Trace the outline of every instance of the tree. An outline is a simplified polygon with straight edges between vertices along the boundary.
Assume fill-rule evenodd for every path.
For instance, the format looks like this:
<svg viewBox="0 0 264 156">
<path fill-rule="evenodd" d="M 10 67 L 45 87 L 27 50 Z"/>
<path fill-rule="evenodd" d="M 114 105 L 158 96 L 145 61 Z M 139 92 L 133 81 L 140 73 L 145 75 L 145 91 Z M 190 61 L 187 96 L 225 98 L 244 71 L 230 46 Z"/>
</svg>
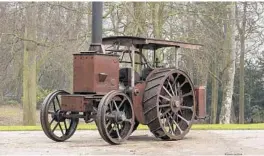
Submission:
<svg viewBox="0 0 264 156">
<path fill-rule="evenodd" d="M 225 63 L 228 65 L 227 68 L 226 72 L 224 74 L 225 78 L 223 82 L 223 97 L 221 110 L 220 117 L 220 123 L 225 124 L 229 124 L 231 119 L 231 118 L 232 99 L 233 95 L 234 77 L 235 73 L 235 60 L 236 56 L 235 47 L 235 20 L 234 22 L 235 14 L 235 5 L 233 2 L 227 9 L 227 20 L 224 26 L 225 26 L 225 41 L 223 49 L 226 54 L 226 59 Z"/>
<path fill-rule="evenodd" d="M 242 22 L 241 26 L 240 26 L 237 15 L 237 4 L 236 7 L 236 24 L 238 31 L 239 35 L 240 47 L 240 71 L 239 92 L 239 122 L 240 124 L 244 124 L 244 88 L 244 59 L 245 51 L 246 29 L 246 20 L 247 6 L 247 2 L 244 2 L 243 5 L 243 9 Z"/>
<path fill-rule="evenodd" d="M 36 45 L 33 41 L 36 40 L 37 26 L 37 22 L 36 18 L 37 16 L 37 12 L 35 3 L 30 3 L 28 7 L 26 8 L 25 12 L 25 27 L 24 38 L 25 38 L 32 41 L 24 41 L 24 52 L 23 73 L 23 121 L 24 125 L 35 125 L 36 123 L 36 86 L 37 88 L 36 79 L 36 74 L 37 76 L 36 69 Z"/>
</svg>

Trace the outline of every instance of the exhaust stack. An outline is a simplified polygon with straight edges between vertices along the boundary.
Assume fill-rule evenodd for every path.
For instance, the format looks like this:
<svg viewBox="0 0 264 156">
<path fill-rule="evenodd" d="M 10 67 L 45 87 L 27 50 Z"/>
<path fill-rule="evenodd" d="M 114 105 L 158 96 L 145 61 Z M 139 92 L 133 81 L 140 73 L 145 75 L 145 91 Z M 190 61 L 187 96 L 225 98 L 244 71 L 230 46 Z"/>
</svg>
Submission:
<svg viewBox="0 0 264 156">
<path fill-rule="evenodd" d="M 102 20 L 103 6 L 103 2 L 92 2 L 92 44 L 91 42 L 89 51 L 95 51 L 101 53 L 103 53 L 101 46 L 102 42 Z"/>
</svg>

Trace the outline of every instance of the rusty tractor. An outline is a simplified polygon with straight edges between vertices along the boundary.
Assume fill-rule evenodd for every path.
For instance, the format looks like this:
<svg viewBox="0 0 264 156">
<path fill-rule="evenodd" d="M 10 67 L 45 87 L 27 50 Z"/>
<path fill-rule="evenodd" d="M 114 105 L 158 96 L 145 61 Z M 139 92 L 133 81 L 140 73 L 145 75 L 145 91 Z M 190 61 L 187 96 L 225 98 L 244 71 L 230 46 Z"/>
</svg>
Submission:
<svg viewBox="0 0 264 156">
<path fill-rule="evenodd" d="M 93 7 L 93 20 L 92 43 L 88 52 L 81 52 L 73 55 L 73 93 L 71 94 L 63 90 L 58 90 L 51 93 L 46 97 L 42 105 L 40 114 L 41 126 L 47 137 L 55 141 L 61 142 L 70 138 L 76 130 L 80 119 L 84 119 L 86 123 L 94 122 L 102 138 L 107 142 L 114 145 L 120 144 L 129 138 L 132 132 L 136 130 L 139 124 L 147 125 L 154 136 L 163 140 L 178 140 L 183 138 L 189 131 L 195 118 L 202 118 L 205 114 L 204 108 L 205 100 L 205 89 L 200 87 L 195 88 L 191 80 L 185 72 L 176 68 L 167 68 L 159 67 L 156 62 L 156 50 L 167 47 L 199 49 L 202 45 L 179 42 L 138 37 L 126 36 L 116 36 L 101 38 L 101 28 L 93 25 L 100 25 L 102 21 L 100 12 L 102 9 L 99 2 L 94 2 Z M 153 62 L 149 62 L 143 52 L 145 49 L 153 53 Z M 139 68 L 139 73 L 134 69 L 137 65 Z"/>
</svg>

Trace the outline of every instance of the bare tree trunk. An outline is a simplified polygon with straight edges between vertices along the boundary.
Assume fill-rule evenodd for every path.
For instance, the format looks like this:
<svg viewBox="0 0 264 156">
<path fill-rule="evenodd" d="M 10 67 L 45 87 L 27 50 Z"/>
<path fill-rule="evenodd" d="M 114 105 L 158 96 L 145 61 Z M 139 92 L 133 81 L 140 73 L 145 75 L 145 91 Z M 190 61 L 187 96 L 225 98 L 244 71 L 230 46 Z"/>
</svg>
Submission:
<svg viewBox="0 0 264 156">
<path fill-rule="evenodd" d="M 239 37 L 241 37 L 240 41 L 241 45 L 240 63 L 240 78 L 239 89 L 240 87 L 239 92 L 239 122 L 240 124 L 244 124 L 244 93 L 245 95 L 244 90 L 244 60 L 245 46 L 245 42 L 244 35 Z"/>
<path fill-rule="evenodd" d="M 244 2 L 243 11 L 242 25 L 240 28 L 238 20 L 237 22 L 237 26 L 239 34 L 240 40 L 240 72 L 239 95 L 239 122 L 240 124 L 244 124 L 244 90 L 244 63 L 245 45 L 245 40 L 246 18 L 247 6 L 247 2 Z M 236 18 L 237 19 L 239 17 L 236 17 Z M 237 15 L 237 11 L 236 14 Z"/>
<path fill-rule="evenodd" d="M 28 41 L 24 41 L 24 46 L 23 77 L 23 124 L 26 125 L 35 125 L 36 123 L 36 70 L 36 44 L 32 42 Z M 30 3 L 28 8 L 26 10 L 26 16 L 24 37 L 29 40 L 33 40 L 32 41 L 36 40 L 36 4 L 32 3 Z"/>
<path fill-rule="evenodd" d="M 136 21 L 135 24 L 136 22 L 135 29 L 136 27 L 134 34 L 136 36 L 143 37 L 147 37 L 146 34 L 147 34 L 145 28 L 145 24 L 146 18 L 144 10 L 144 7 L 145 3 L 141 2 L 133 2 L 134 13 L 134 17 L 136 17 Z M 135 69 L 137 72 L 141 72 L 142 68 L 142 66 L 138 64 L 135 65 Z M 141 60 L 140 56 L 139 55 L 135 55 L 135 62 L 140 62 Z"/>
<path fill-rule="evenodd" d="M 164 4 L 162 3 L 153 2 L 152 4 L 151 2 L 151 6 L 152 10 L 151 11 L 152 15 L 152 19 L 153 31 L 154 38 L 161 39 L 162 37 L 162 28 L 164 23 L 163 14 Z M 161 51 L 159 50 L 156 51 L 156 57 L 154 58 L 157 58 L 160 63 L 163 58 L 162 57 Z M 156 61 L 155 59 L 154 61 Z"/>
<path fill-rule="evenodd" d="M 221 124 L 229 124 L 231 119 L 232 98 L 233 94 L 234 79 L 235 71 L 235 60 L 236 56 L 235 49 L 235 33 L 234 35 L 235 29 L 235 20 L 234 22 L 235 14 L 235 5 L 233 4 L 229 10 L 228 8 L 228 16 L 227 27 L 225 35 L 225 40 L 226 44 L 224 44 L 225 53 L 226 51 L 227 53 L 227 65 L 228 67 L 225 74 L 225 81 L 223 85 L 223 98 L 220 116 L 219 120 Z"/>
<path fill-rule="evenodd" d="M 212 77 L 212 93 L 211 108 L 211 123 L 214 124 L 216 123 L 217 118 L 217 114 L 218 98 L 218 80 L 216 78 Z M 217 59 L 215 56 L 215 61 L 213 63 L 213 68 L 212 66 L 213 74 L 215 74 L 217 77 L 217 65 L 216 61 Z"/>
</svg>

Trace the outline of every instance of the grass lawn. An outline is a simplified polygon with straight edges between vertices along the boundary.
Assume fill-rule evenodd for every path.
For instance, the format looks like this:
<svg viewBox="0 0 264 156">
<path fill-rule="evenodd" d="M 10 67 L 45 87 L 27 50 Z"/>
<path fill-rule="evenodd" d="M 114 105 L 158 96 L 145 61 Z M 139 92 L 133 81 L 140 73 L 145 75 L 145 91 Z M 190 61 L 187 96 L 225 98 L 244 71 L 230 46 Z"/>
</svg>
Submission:
<svg viewBox="0 0 264 156">
<path fill-rule="evenodd" d="M 23 116 L 23 112 L 22 108 L 16 105 L 0 105 L 0 131 L 29 131 L 42 130 L 39 120 L 39 111 L 36 112 L 37 124 L 37 126 L 21 126 L 22 124 Z M 214 125 L 208 124 L 195 124 L 192 126 L 192 130 L 264 130 L 264 123 L 259 123 L 261 124 L 243 124 L 245 125 L 239 124 L 229 124 L 225 125 L 215 124 Z M 95 124 L 86 124 L 82 121 L 81 120 L 78 126 L 78 130 L 96 130 L 97 128 Z M 140 130 L 148 130 L 148 127 L 144 125 L 141 125 L 137 128 Z"/>
<path fill-rule="evenodd" d="M 217 124 L 195 124 L 192 126 L 192 130 L 264 130 L 264 123 L 260 123 L 262 124 L 227 124 L 223 125 Z M 36 125 L 38 126 L 0 126 L 0 131 L 37 131 L 42 130 L 40 125 Z M 79 124 L 77 129 L 80 130 L 96 130 L 97 128 L 95 124 Z M 148 130 L 148 127 L 144 125 L 140 125 L 138 128 L 138 130 Z"/>
</svg>

